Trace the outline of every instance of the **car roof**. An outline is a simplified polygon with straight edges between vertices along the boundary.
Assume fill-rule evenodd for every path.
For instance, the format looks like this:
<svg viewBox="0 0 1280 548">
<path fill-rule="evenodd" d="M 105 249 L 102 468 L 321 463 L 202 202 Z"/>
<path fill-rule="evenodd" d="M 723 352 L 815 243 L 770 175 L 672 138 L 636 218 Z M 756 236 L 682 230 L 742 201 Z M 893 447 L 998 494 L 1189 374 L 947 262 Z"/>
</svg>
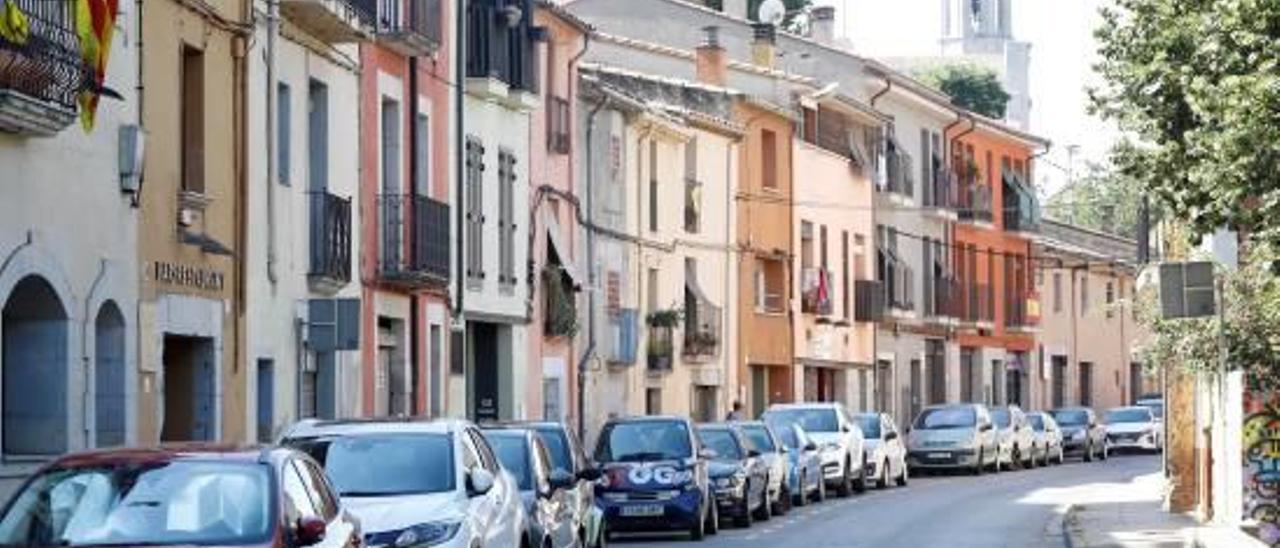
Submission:
<svg viewBox="0 0 1280 548">
<path fill-rule="evenodd" d="M 974 409 L 987 407 L 983 404 L 960 402 L 952 403 L 934 404 L 928 405 L 924 408 L 925 410 L 934 409 L 957 408 L 974 408 Z"/>
<path fill-rule="evenodd" d="M 1071 407 L 1065 407 L 1055 408 L 1048 411 L 1051 413 L 1070 411 L 1076 411 L 1093 412 L 1092 408 L 1079 406 L 1075 406 Z"/>
<path fill-rule="evenodd" d="M 1122 406 L 1110 408 L 1106 411 L 1122 411 L 1131 410 L 1146 411 L 1150 411 L 1149 407 L 1138 405 L 1132 406 Z"/>
<path fill-rule="evenodd" d="M 736 430 L 739 425 L 734 423 L 720 422 L 708 422 L 704 423 L 699 423 L 695 424 L 695 428 L 699 429 L 718 430 Z"/>
<path fill-rule="evenodd" d="M 398 433 L 433 434 L 448 434 L 470 425 L 467 421 L 452 419 L 429 420 L 421 419 L 383 419 L 304 420 L 290 427 L 283 437 L 290 438 Z"/>
<path fill-rule="evenodd" d="M 499 437 L 522 438 L 528 439 L 537 434 L 529 429 L 509 427 L 498 427 L 496 428 L 481 428 L 481 434 L 487 437 L 492 436 Z"/>
<path fill-rule="evenodd" d="M 843 408 L 843 404 L 836 402 L 797 402 L 795 403 L 779 403 L 771 404 L 766 411 L 798 409 L 838 409 Z"/>
<path fill-rule="evenodd" d="M 102 449 L 72 453 L 56 459 L 51 465 L 55 467 L 80 467 L 113 465 L 137 463 L 160 463 L 184 460 L 210 460 L 249 463 L 269 462 L 275 457 L 291 453 L 291 450 L 257 445 L 244 445 L 220 443 L 193 442 L 189 443 L 164 444 L 152 447 Z"/>
<path fill-rule="evenodd" d="M 605 425 L 624 423 L 651 422 L 676 422 L 687 423 L 692 422 L 688 418 L 675 415 L 644 415 L 642 416 L 634 416 L 618 417 L 612 418 L 606 421 Z"/>
</svg>

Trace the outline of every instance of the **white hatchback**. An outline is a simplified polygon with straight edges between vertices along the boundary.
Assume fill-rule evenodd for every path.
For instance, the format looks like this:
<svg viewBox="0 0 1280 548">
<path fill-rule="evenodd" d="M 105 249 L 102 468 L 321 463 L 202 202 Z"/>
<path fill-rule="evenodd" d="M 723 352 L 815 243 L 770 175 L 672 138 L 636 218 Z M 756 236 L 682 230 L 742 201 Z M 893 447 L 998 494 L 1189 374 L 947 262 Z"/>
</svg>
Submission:
<svg viewBox="0 0 1280 548">
<path fill-rule="evenodd" d="M 280 443 L 306 452 L 322 465 L 344 504 L 363 524 L 365 546 L 419 546 L 504 548 L 523 545 L 527 520 L 518 487 L 512 475 L 504 471 L 488 444 L 473 424 L 464 421 L 362 420 L 328 421 L 304 420 L 291 428 Z"/>
<path fill-rule="evenodd" d="M 1163 430 L 1162 426 L 1152 413 L 1150 408 L 1145 406 L 1132 406 L 1109 409 L 1104 415 L 1103 420 L 1106 427 L 1107 440 L 1111 449 L 1135 449 L 1151 451 L 1160 451 L 1163 447 Z"/>
</svg>

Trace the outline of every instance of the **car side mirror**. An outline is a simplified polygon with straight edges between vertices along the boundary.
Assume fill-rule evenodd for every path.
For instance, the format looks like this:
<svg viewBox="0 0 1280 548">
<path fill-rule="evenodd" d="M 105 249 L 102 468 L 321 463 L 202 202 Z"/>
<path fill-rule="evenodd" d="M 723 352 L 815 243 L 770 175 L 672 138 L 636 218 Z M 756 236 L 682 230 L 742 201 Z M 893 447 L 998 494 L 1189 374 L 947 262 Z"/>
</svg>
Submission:
<svg viewBox="0 0 1280 548">
<path fill-rule="evenodd" d="M 748 458 L 757 458 L 761 456 L 761 454 L 758 450 L 752 449 L 748 449 L 747 454 Z"/>
<path fill-rule="evenodd" d="M 294 529 L 295 544 L 298 546 L 310 546 L 318 544 L 325 539 L 327 524 L 322 518 L 315 516 L 305 516 L 298 519 Z"/>
<path fill-rule="evenodd" d="M 474 468 L 468 474 L 467 479 L 469 496 L 478 496 L 486 494 L 493 488 L 495 481 L 494 475 L 489 471 L 482 468 Z"/>
<path fill-rule="evenodd" d="M 985 423 L 981 425 L 980 424 L 979 430 L 983 432 L 991 431 L 993 429 L 993 425 L 990 423 Z"/>
<path fill-rule="evenodd" d="M 562 468 L 557 468 L 549 474 L 548 479 L 552 490 L 568 489 L 572 487 L 576 481 L 576 477 L 572 474 Z"/>
<path fill-rule="evenodd" d="M 806 451 L 814 451 L 818 449 L 818 447 L 816 443 L 812 441 L 810 441 L 802 448 Z"/>
<path fill-rule="evenodd" d="M 591 482 L 599 480 L 602 476 L 602 471 L 598 468 L 592 467 L 588 467 L 579 471 L 577 475 L 578 479 Z"/>
<path fill-rule="evenodd" d="M 708 448 L 703 448 L 698 451 L 698 456 L 699 458 L 708 460 L 717 458 L 719 455 L 715 450 Z"/>
<path fill-rule="evenodd" d="M 851 432 L 851 428 L 847 425 L 843 425 L 841 428 L 841 432 L 846 433 L 847 433 Z"/>
<path fill-rule="evenodd" d="M 883 438 L 887 441 L 891 441 L 896 439 L 899 437 L 897 432 L 887 432 Z"/>
</svg>

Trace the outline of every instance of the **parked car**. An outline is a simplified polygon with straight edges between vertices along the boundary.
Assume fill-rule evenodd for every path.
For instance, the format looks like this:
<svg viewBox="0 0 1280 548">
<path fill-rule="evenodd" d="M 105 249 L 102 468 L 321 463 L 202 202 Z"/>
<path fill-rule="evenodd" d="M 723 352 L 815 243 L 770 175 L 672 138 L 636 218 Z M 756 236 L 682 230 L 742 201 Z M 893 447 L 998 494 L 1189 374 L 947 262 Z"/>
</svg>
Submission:
<svg viewBox="0 0 1280 548">
<path fill-rule="evenodd" d="M 1051 414 L 1061 429 L 1064 448 L 1067 454 L 1080 454 L 1083 462 L 1090 462 L 1095 458 L 1106 459 L 1108 455 L 1108 445 L 1105 427 L 1098 422 L 1097 417 L 1092 409 L 1084 407 L 1071 407 L 1051 410 Z"/>
<path fill-rule="evenodd" d="M 687 418 L 671 416 L 646 416 L 610 419 L 602 427 L 593 458 L 603 474 L 596 489 L 596 502 L 604 512 L 607 532 L 664 531 L 687 530 L 693 540 L 702 540 L 708 532 L 714 534 L 719 527 L 713 496 L 709 489 L 708 469 L 709 455 L 700 451 L 693 424 Z"/>
<path fill-rule="evenodd" d="M 1162 398 L 1138 400 L 1135 405 L 1147 407 L 1151 412 L 1159 438 L 1162 449 L 1166 438 L 1165 422 L 1164 418 L 1165 414 L 1165 409 L 1164 402 Z"/>
<path fill-rule="evenodd" d="M 760 453 L 760 459 L 765 462 L 768 473 L 766 486 L 772 512 L 777 515 L 783 515 L 790 511 L 792 500 L 789 478 L 791 465 L 787 450 L 773 430 L 762 421 L 743 421 L 734 423 L 743 433 L 749 448 Z"/>
<path fill-rule="evenodd" d="M 1163 430 L 1153 416 L 1149 407 L 1143 406 L 1131 406 L 1110 409 L 1104 414 L 1103 421 L 1105 425 L 1108 446 L 1113 449 L 1136 449 L 1157 452 L 1163 448 Z"/>
<path fill-rule="evenodd" d="M 980 474 L 989 466 L 998 471 L 999 461 L 999 445 L 990 415 L 986 407 L 979 404 L 962 403 L 929 406 L 922 410 L 916 417 L 908 431 L 907 449 L 908 453 L 908 465 L 913 469 L 966 469 L 975 475 Z"/>
<path fill-rule="evenodd" d="M 176 546 L 201 545 L 282 547 L 303 546 L 333 547 L 361 545 L 361 528 L 335 494 L 318 464 L 301 453 L 283 448 L 263 449 L 197 444 L 153 449 L 122 449 L 71 454 L 57 459 L 32 475 L 8 502 L 0 519 L 0 544 L 7 546 L 39 546 L 116 545 Z"/>
<path fill-rule="evenodd" d="M 989 411 L 996 430 L 1000 445 L 1001 462 L 1010 468 L 1032 468 L 1042 456 L 1040 447 L 1035 443 L 1035 437 L 1031 427 L 1026 420 L 1025 415 L 1017 405 L 1006 405 L 989 408 Z"/>
<path fill-rule="evenodd" d="M 855 416 L 864 437 L 866 475 L 873 479 L 878 489 L 887 488 L 891 480 L 898 486 L 906 486 L 908 482 L 908 475 L 905 446 L 891 417 L 884 413 L 861 413 Z"/>
<path fill-rule="evenodd" d="M 1061 430 L 1051 414 L 1044 412 L 1029 412 L 1026 417 L 1031 425 L 1037 444 L 1043 448 L 1044 458 L 1041 464 L 1046 465 L 1053 461 L 1061 465 L 1065 459 L 1065 452 Z"/>
<path fill-rule="evenodd" d="M 768 466 L 758 451 L 751 449 L 741 431 L 735 426 L 728 424 L 702 424 L 697 426 L 698 438 L 711 459 L 708 473 L 714 492 L 718 516 L 722 518 L 733 518 L 739 527 L 750 527 L 754 518 L 765 522 L 773 516 L 768 497 Z"/>
<path fill-rule="evenodd" d="M 798 424 L 819 445 L 822 461 L 824 478 L 827 483 L 835 486 L 837 494 L 843 497 L 865 490 L 866 474 L 863 436 L 860 429 L 843 406 L 837 403 L 794 403 L 790 404 L 773 404 L 764 414 L 763 419 L 771 423 L 778 422 Z"/>
<path fill-rule="evenodd" d="M 599 548 L 605 544 L 607 535 L 604 529 L 603 513 L 595 504 L 594 486 L 599 477 L 599 471 L 589 465 L 577 436 L 564 423 L 554 422 L 509 423 L 508 426 L 528 428 L 538 434 L 548 451 L 552 468 L 564 469 L 576 478 L 576 482 L 572 489 L 571 503 L 574 523 L 580 539 L 581 546 Z"/>
<path fill-rule="evenodd" d="M 420 546 L 506 548 L 527 542 L 527 519 L 514 476 L 502 469 L 500 462 L 475 425 L 465 421 L 366 420 L 306 421 L 296 424 L 284 435 L 283 444 L 304 451 L 322 465 L 342 501 L 361 522 L 365 530 L 363 541 L 366 546 Z"/>
<path fill-rule="evenodd" d="M 787 451 L 789 463 L 789 472 L 787 481 L 794 505 L 805 506 L 811 501 L 825 501 L 825 482 L 823 477 L 821 457 L 817 443 L 810 439 L 800 425 L 784 422 L 771 423 L 771 427 Z"/>
<path fill-rule="evenodd" d="M 482 428 L 481 432 L 493 450 L 503 468 L 514 477 L 521 494 L 526 516 L 530 546 L 547 547 L 570 547 L 579 540 L 573 523 L 571 494 L 569 490 L 577 480 L 564 469 L 552 469 L 549 463 L 550 458 L 540 438 L 533 431 L 517 429 L 492 429 Z"/>
</svg>

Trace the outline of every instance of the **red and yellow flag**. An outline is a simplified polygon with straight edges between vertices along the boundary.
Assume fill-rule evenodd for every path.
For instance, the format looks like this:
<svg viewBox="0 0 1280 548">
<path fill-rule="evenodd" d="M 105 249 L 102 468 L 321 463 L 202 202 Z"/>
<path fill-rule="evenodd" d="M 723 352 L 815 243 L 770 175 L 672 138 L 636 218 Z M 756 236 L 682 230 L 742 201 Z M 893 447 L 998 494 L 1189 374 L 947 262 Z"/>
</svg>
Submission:
<svg viewBox="0 0 1280 548">
<path fill-rule="evenodd" d="M 81 90 L 79 99 L 81 124 L 86 132 L 91 131 L 93 127 L 97 106 L 104 84 L 115 19 L 118 13 L 118 0 L 76 0 L 76 30 L 79 41 L 83 63 L 87 70 L 91 70 L 90 83 Z"/>
</svg>

